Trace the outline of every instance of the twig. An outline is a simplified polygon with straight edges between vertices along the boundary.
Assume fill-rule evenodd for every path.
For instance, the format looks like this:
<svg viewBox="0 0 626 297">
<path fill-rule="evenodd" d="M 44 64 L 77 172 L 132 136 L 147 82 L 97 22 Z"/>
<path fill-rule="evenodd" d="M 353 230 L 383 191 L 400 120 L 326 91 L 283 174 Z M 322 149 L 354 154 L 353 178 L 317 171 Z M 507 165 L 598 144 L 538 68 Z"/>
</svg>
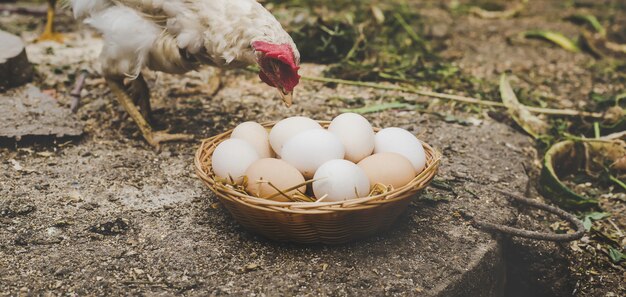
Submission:
<svg viewBox="0 0 626 297">
<path fill-rule="evenodd" d="M 564 136 L 566 140 L 570 140 L 583 142 L 600 143 L 608 143 L 612 142 L 612 139 L 604 137 L 597 138 L 591 138 L 581 137 L 564 132 L 563 135 Z"/>
<path fill-rule="evenodd" d="M 331 78 L 307 76 L 300 77 L 304 80 L 327 83 L 332 83 L 356 86 L 367 87 L 376 89 L 396 91 L 443 99 L 456 101 L 471 104 L 478 104 L 486 106 L 500 107 L 505 108 L 504 104 L 500 102 L 482 100 L 470 97 L 435 92 L 417 89 L 415 88 L 392 85 L 387 85 L 376 83 Z M 526 106 L 529 111 L 542 114 L 562 116 L 576 116 L 596 118 L 603 118 L 603 113 L 590 112 L 567 109 L 556 109 Z"/>
<path fill-rule="evenodd" d="M 488 231 L 493 231 L 519 237 L 527 238 L 537 240 L 552 241 L 557 242 L 574 241 L 583 237 L 585 230 L 582 222 L 571 214 L 559 208 L 541 203 L 521 196 L 500 190 L 496 190 L 496 191 L 509 197 L 518 202 L 552 213 L 574 225 L 576 232 L 569 234 L 560 234 L 544 233 L 520 229 L 498 224 L 491 223 L 477 220 L 466 214 L 466 217 L 471 220 L 474 227 Z"/>
<path fill-rule="evenodd" d="M 617 226 L 613 220 L 609 218 L 608 220 L 610 223 L 615 229 L 618 233 L 618 234 L 620 237 L 624 237 L 624 235 L 621 229 Z"/>
<path fill-rule="evenodd" d="M 78 78 L 75 83 L 74 87 L 70 93 L 70 95 L 72 98 L 71 104 L 70 106 L 72 113 L 76 113 L 81 103 L 81 92 L 84 86 L 86 78 L 88 74 L 88 72 L 84 70 L 82 70 Z"/>
<path fill-rule="evenodd" d="M 600 138 L 600 139 L 609 140 L 618 139 L 624 137 L 626 137 L 626 131 L 620 131 L 622 132 L 617 132 L 601 137 Z"/>
</svg>

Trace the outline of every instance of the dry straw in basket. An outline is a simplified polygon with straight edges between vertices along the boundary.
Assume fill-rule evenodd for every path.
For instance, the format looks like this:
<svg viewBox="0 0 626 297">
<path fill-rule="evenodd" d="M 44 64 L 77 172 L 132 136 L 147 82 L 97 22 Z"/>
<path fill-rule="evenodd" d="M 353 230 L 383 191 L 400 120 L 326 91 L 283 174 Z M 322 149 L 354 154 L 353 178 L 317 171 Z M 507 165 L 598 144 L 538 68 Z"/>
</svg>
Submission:
<svg viewBox="0 0 626 297">
<path fill-rule="evenodd" d="M 369 236 L 389 228 L 410 202 L 434 177 L 439 166 L 441 154 L 427 144 L 423 143 L 427 158 L 426 168 L 405 186 L 372 196 L 336 202 L 281 202 L 252 196 L 227 184 L 217 181 L 211 169 L 211 156 L 218 144 L 229 138 L 232 130 L 204 140 L 196 152 L 195 165 L 197 175 L 216 195 L 237 221 L 248 229 L 275 240 L 308 243 L 340 244 Z M 262 124 L 267 128 L 271 128 L 275 122 Z M 320 121 L 321 126 L 327 127 L 330 122 Z"/>
</svg>

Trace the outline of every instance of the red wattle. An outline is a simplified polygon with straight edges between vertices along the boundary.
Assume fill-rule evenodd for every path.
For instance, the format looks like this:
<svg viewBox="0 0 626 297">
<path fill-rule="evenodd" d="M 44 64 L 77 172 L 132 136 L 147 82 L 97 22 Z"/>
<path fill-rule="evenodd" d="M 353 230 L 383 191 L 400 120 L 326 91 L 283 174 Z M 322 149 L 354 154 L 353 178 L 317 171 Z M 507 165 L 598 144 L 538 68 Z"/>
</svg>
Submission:
<svg viewBox="0 0 626 297">
<path fill-rule="evenodd" d="M 259 72 L 259 78 L 264 82 L 270 86 L 275 87 L 277 87 L 269 78 L 263 71 Z"/>
<path fill-rule="evenodd" d="M 262 41 L 256 41 L 252 43 L 252 45 L 256 51 L 264 53 L 263 59 L 274 59 L 279 61 L 283 64 L 279 68 L 279 73 L 275 74 L 279 77 L 282 86 L 286 91 L 291 92 L 299 82 L 300 76 L 298 73 L 299 68 L 296 63 L 291 46 L 287 44 L 274 44 Z M 259 75 L 262 81 L 273 87 L 277 87 L 262 71 Z"/>
</svg>

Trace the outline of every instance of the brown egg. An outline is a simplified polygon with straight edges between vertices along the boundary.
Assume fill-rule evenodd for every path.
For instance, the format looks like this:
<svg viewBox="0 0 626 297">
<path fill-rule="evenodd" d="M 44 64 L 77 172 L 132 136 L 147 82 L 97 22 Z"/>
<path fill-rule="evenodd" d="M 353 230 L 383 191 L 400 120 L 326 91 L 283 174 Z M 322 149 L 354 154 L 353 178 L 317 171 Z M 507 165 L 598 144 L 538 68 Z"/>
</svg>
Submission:
<svg viewBox="0 0 626 297">
<path fill-rule="evenodd" d="M 274 186 L 290 196 L 297 193 L 298 190 L 304 193 L 306 190 L 306 184 L 288 192 L 283 191 L 305 182 L 303 175 L 293 166 L 282 160 L 271 158 L 265 158 L 256 161 L 249 166 L 245 174 L 248 179 L 246 190 L 250 194 L 257 197 L 266 198 L 278 193 Z M 282 195 L 279 195 L 271 199 L 277 201 L 292 201 Z M 269 181 L 274 187 L 270 186 Z"/>
<path fill-rule="evenodd" d="M 407 158 L 397 153 L 383 152 L 385 153 L 378 153 L 365 158 L 358 163 L 358 166 L 364 170 L 370 181 L 370 185 L 373 186 L 378 183 L 386 185 L 391 185 L 395 189 L 403 186 L 409 183 L 416 175 L 415 169 Z"/>
</svg>

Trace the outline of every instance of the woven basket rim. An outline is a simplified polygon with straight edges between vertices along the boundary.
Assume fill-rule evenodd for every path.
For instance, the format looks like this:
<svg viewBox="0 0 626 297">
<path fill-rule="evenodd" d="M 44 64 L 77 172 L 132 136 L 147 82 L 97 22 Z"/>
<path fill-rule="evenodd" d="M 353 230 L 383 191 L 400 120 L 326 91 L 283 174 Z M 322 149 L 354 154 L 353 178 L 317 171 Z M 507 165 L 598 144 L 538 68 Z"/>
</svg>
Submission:
<svg viewBox="0 0 626 297">
<path fill-rule="evenodd" d="M 296 213 L 326 213 L 338 211 L 348 211 L 375 207 L 381 204 L 403 199 L 425 188 L 434 177 L 439 167 L 442 155 L 427 143 L 420 140 L 426 153 L 426 168 L 406 185 L 381 194 L 341 201 L 299 202 L 290 201 L 286 202 L 270 200 L 245 194 L 228 187 L 216 181 L 210 168 L 212 152 L 218 144 L 229 138 L 233 130 L 233 128 L 225 132 L 203 140 L 196 152 L 194 162 L 197 176 L 220 198 L 244 204 L 262 210 Z M 266 128 L 273 128 L 277 121 L 260 123 Z M 326 128 L 331 121 L 316 121 Z M 374 127 L 375 132 L 381 129 Z"/>
</svg>

